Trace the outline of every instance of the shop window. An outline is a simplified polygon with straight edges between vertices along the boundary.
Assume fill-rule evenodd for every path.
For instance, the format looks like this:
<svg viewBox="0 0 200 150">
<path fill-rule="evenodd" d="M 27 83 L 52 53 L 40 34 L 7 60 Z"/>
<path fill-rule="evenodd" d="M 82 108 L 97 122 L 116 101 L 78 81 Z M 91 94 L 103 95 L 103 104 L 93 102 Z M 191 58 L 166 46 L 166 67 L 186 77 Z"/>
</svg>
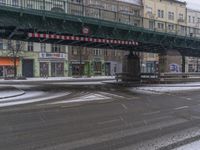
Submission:
<svg viewBox="0 0 200 150">
<path fill-rule="evenodd" d="M 49 75 L 49 63 L 47 62 L 40 62 L 40 76 L 43 77 L 48 77 Z"/>
<path fill-rule="evenodd" d="M 101 66 L 101 62 L 94 62 L 94 70 L 95 74 L 101 74 L 102 69 Z"/>
<path fill-rule="evenodd" d="M 52 62 L 51 65 L 51 76 L 55 77 L 60 76 L 64 76 L 64 63 L 60 62 Z"/>
</svg>

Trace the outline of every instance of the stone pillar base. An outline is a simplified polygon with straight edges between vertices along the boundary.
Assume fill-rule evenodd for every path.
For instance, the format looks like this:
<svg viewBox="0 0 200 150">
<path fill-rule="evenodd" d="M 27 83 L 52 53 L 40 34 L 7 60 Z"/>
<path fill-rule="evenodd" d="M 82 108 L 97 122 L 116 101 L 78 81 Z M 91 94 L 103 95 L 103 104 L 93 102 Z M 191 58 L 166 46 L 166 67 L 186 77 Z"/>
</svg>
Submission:
<svg viewBox="0 0 200 150">
<path fill-rule="evenodd" d="M 159 54 L 159 67 L 160 73 L 173 72 L 171 73 L 181 72 L 185 70 L 183 63 L 183 58 L 181 58 L 185 56 L 183 56 L 176 50 L 168 50 L 164 53 Z"/>
<path fill-rule="evenodd" d="M 134 52 L 130 52 L 128 55 L 124 56 L 123 65 L 123 69 L 122 69 L 124 74 L 124 78 L 123 76 L 122 81 L 139 81 L 140 79 L 140 58 L 135 54 L 132 53 Z"/>
</svg>

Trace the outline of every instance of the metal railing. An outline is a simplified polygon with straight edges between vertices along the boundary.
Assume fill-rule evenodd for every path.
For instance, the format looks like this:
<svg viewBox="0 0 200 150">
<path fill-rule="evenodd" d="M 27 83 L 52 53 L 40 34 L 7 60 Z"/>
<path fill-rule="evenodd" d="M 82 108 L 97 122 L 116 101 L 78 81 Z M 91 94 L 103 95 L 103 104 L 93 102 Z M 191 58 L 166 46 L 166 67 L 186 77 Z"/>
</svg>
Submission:
<svg viewBox="0 0 200 150">
<path fill-rule="evenodd" d="M 25 10 L 27 9 L 32 10 L 30 9 L 44 11 L 50 11 L 54 13 L 55 14 L 69 14 L 77 16 L 81 16 L 90 17 L 98 19 L 104 20 L 121 23 L 130 25 L 154 31 L 183 36 L 189 37 L 198 38 L 200 37 L 200 29 L 198 28 L 191 27 L 184 25 L 186 24 L 185 20 L 176 19 L 179 24 L 177 24 L 170 22 L 166 22 L 149 18 L 145 18 L 140 16 L 129 13 L 107 10 L 102 8 L 75 3 L 68 2 L 65 0 L 14 0 L 16 1 L 10 0 L 0 0 L 0 6 L 4 6 L 17 8 Z"/>
</svg>

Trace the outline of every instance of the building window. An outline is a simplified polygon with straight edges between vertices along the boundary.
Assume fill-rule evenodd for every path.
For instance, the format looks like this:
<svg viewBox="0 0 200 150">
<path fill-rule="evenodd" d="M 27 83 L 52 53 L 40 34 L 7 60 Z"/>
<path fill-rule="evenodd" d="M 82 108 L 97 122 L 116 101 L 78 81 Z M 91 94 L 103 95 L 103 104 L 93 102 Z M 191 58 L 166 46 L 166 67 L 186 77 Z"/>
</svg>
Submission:
<svg viewBox="0 0 200 150">
<path fill-rule="evenodd" d="M 0 0 L 0 4 L 6 4 L 6 0 Z"/>
<path fill-rule="evenodd" d="M 33 43 L 34 42 L 28 42 L 28 51 L 32 52 L 34 48 Z"/>
<path fill-rule="evenodd" d="M 20 50 L 21 46 L 21 43 L 18 41 L 16 41 L 16 50 Z"/>
<path fill-rule="evenodd" d="M 164 29 L 164 24 L 162 23 L 158 23 L 158 29 Z"/>
<path fill-rule="evenodd" d="M 188 22 L 191 23 L 191 16 L 188 16 Z"/>
<path fill-rule="evenodd" d="M 174 12 L 168 12 L 168 19 L 170 20 L 174 20 Z"/>
<path fill-rule="evenodd" d="M 193 21 L 194 24 L 195 22 L 195 18 L 194 16 L 192 21 Z"/>
<path fill-rule="evenodd" d="M 31 4 L 27 4 L 27 8 L 28 8 L 32 9 L 33 7 L 33 5 Z"/>
<path fill-rule="evenodd" d="M 12 44 L 10 40 L 8 40 L 7 45 L 7 49 L 9 49 L 10 50 L 12 46 L 11 47 Z"/>
<path fill-rule="evenodd" d="M 82 3 L 82 0 L 71 0 L 72 2 L 77 3 Z"/>
<path fill-rule="evenodd" d="M 182 20 L 184 19 L 183 14 L 180 13 L 179 15 L 179 19 L 183 19 Z"/>
<path fill-rule="evenodd" d="M 4 49 L 3 48 L 3 39 L 0 38 L 0 50 Z"/>
<path fill-rule="evenodd" d="M 152 7 L 146 6 L 147 16 L 147 17 L 152 18 L 153 18 Z"/>
<path fill-rule="evenodd" d="M 134 10 L 134 14 L 135 16 L 139 16 L 139 10 Z"/>
<path fill-rule="evenodd" d="M 162 10 L 158 10 L 158 17 L 160 18 L 164 18 L 164 11 Z"/>
<path fill-rule="evenodd" d="M 198 23 L 200 23 L 200 18 L 197 19 Z"/>
<path fill-rule="evenodd" d="M 172 24 L 168 24 L 168 30 L 174 30 L 174 25 Z"/>
<path fill-rule="evenodd" d="M 104 56 L 108 56 L 108 50 L 104 50 Z"/>
<path fill-rule="evenodd" d="M 61 46 L 56 44 L 52 44 L 51 51 L 54 53 L 60 53 L 61 51 Z"/>
<path fill-rule="evenodd" d="M 94 50 L 94 55 L 96 56 L 100 56 L 101 54 L 101 50 L 97 49 Z"/>
<path fill-rule="evenodd" d="M 72 55 L 78 55 L 78 50 L 76 48 L 72 47 Z"/>
<path fill-rule="evenodd" d="M 41 52 L 46 52 L 46 44 L 45 43 L 41 43 Z"/>
<path fill-rule="evenodd" d="M 19 6 L 19 1 L 17 0 L 12 0 L 12 5 L 15 6 Z"/>
</svg>

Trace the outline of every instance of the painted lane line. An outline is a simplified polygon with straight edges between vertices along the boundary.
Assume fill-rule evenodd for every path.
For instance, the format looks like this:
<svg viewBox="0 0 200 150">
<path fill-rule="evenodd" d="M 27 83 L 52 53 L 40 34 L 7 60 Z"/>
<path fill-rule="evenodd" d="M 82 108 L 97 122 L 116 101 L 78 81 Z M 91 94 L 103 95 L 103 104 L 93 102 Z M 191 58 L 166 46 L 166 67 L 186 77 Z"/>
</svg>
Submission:
<svg viewBox="0 0 200 150">
<path fill-rule="evenodd" d="M 174 108 L 174 110 L 179 110 L 189 108 L 189 106 L 184 106 L 180 107 Z"/>
<path fill-rule="evenodd" d="M 128 110 L 127 106 L 125 104 L 121 104 L 124 109 L 127 110 Z"/>
<path fill-rule="evenodd" d="M 180 98 L 190 101 L 192 100 L 192 98 L 186 97 L 180 97 Z"/>
<path fill-rule="evenodd" d="M 152 112 L 145 113 L 142 115 L 149 115 L 158 114 L 162 111 L 156 111 Z"/>
<path fill-rule="evenodd" d="M 118 122 L 122 120 L 120 119 L 112 119 L 114 120 L 109 120 L 96 123 L 100 125 L 107 124 L 115 122 Z"/>
</svg>

